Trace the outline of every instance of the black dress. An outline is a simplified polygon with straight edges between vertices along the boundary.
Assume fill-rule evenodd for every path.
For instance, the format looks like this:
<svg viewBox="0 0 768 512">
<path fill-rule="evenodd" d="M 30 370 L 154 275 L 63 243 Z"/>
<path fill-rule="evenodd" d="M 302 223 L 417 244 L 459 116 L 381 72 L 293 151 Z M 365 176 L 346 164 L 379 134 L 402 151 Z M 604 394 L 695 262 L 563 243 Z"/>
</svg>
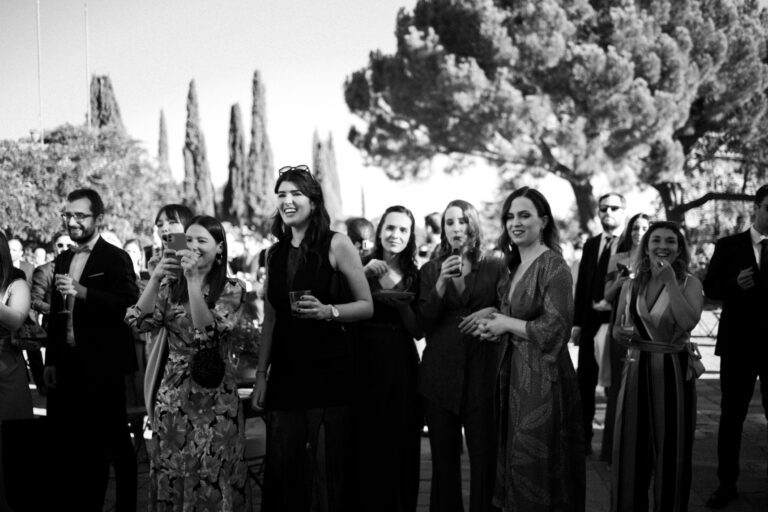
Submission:
<svg viewBox="0 0 768 512">
<path fill-rule="evenodd" d="M 368 279 L 374 301 L 374 316 L 359 324 L 356 348 L 359 393 L 354 414 L 355 451 L 356 461 L 355 468 L 356 488 L 359 498 L 359 509 L 371 512 L 414 512 L 417 506 L 420 463 L 420 435 L 422 423 L 422 414 L 416 382 L 419 358 L 413 338 L 404 325 L 397 309 L 376 299 L 382 289 L 378 279 Z M 418 275 L 403 278 L 392 290 L 415 293 L 418 289 Z"/>
</svg>

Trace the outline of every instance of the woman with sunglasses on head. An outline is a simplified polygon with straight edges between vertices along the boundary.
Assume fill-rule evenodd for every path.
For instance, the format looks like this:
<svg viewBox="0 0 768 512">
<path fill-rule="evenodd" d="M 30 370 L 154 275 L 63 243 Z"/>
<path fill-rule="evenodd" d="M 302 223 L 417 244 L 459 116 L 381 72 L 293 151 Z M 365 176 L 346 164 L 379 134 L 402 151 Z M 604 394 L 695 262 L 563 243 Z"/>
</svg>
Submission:
<svg viewBox="0 0 768 512">
<path fill-rule="evenodd" d="M 412 308 L 412 302 L 418 290 L 418 270 L 416 264 L 415 220 L 410 210 L 402 206 L 392 206 L 386 209 L 376 228 L 371 255 L 364 260 L 366 274 L 374 302 L 374 317 L 359 323 L 356 349 L 359 397 L 355 409 L 356 460 L 355 473 L 357 480 L 355 486 L 359 499 L 355 510 L 415 512 L 418 496 L 422 415 L 416 384 L 419 357 L 414 340 L 423 337 Z"/>
<path fill-rule="evenodd" d="M 496 444 L 493 414 L 493 392 L 500 351 L 500 345 L 484 343 L 471 335 L 471 327 L 477 318 L 496 304 L 496 286 L 506 273 L 503 260 L 483 252 L 478 211 L 469 202 L 453 199 L 442 213 L 440 241 L 433 259 L 420 268 L 420 289 L 417 302 L 418 320 L 426 335 L 426 344 L 419 371 L 418 389 L 422 396 L 432 455 L 432 478 L 430 496 L 430 511 L 435 512 L 462 511 L 461 471 L 462 431 L 463 426 L 470 460 L 470 512 L 485 512 L 489 510 L 494 481 Z"/>
<path fill-rule="evenodd" d="M 690 334 L 699 321 L 703 305 L 702 283 L 689 272 L 690 256 L 685 238 L 677 223 L 663 221 L 653 223 L 643 237 L 635 265 L 635 277 L 625 282 L 621 289 L 613 331 L 614 337 L 628 346 L 618 399 L 614 434 L 611 511 L 648 511 L 648 488 L 653 474 L 654 510 L 686 511 L 688 504 L 692 474 L 692 448 L 696 414 L 695 373 Z"/>
<path fill-rule="evenodd" d="M 504 351 L 497 382 L 498 411 L 498 460 L 493 504 L 505 511 L 583 511 L 585 507 L 585 443 L 582 427 L 579 391 L 574 368 L 567 347 L 571 332 L 573 311 L 572 278 L 570 268 L 562 257 L 558 231 L 548 201 L 535 189 L 523 186 L 509 195 L 503 203 L 501 221 L 502 232 L 498 244 L 505 255 L 510 272 L 499 285 L 500 312 L 494 312 L 478 320 L 475 332 L 487 343 L 501 347 Z"/>
<path fill-rule="evenodd" d="M 252 400 L 253 406 L 268 412 L 267 448 L 262 508 L 272 511 L 307 511 L 316 508 L 333 512 L 350 509 L 351 416 L 353 363 L 352 348 L 345 324 L 369 318 L 373 312 L 372 300 L 359 255 L 347 236 L 332 231 L 321 188 L 306 165 L 280 168 L 276 185 L 277 207 L 271 231 L 278 241 L 269 249 L 266 260 L 264 319 L 256 380 Z M 300 296 L 292 301 L 289 295 Z"/>
<path fill-rule="evenodd" d="M 149 510 L 209 510 L 232 511 L 249 510 L 245 488 L 247 473 L 245 459 L 244 418 L 237 391 L 234 364 L 228 356 L 231 350 L 229 338 L 245 296 L 244 283 L 226 276 L 227 246 L 224 227 L 211 216 L 197 216 L 190 220 L 186 229 L 187 248 L 166 253 L 156 266 L 137 304 L 127 310 L 126 322 L 144 332 L 166 329 L 169 355 L 154 403 L 150 404 L 152 439 L 148 444 L 150 459 Z"/>
<path fill-rule="evenodd" d="M 615 316 L 618 300 L 618 293 L 624 283 L 634 275 L 637 256 L 639 252 L 641 239 L 650 226 L 650 216 L 639 212 L 630 218 L 617 247 L 617 252 L 610 257 L 605 281 L 604 298 L 612 307 L 611 324 Z M 607 401 L 600 459 L 610 465 L 612 460 L 613 432 L 617 397 L 621 381 L 621 371 L 627 347 L 616 342 L 609 327 L 606 340 L 608 354 L 605 359 L 610 369 L 609 383 L 605 387 Z"/>
<path fill-rule="evenodd" d="M 0 232 L 0 316 L 0 425 L 7 420 L 33 418 L 32 399 L 27 380 L 26 365 L 21 350 L 12 342 L 12 333 L 22 326 L 30 310 L 30 292 L 24 272 L 13 267 L 12 260 L 7 238 Z M 5 469 L 12 473 L 15 468 L 5 468 L 0 459 L 0 510 L 11 510 L 6 501 L 5 480 Z M 0 441 L 0 453 L 2 453 L 2 445 Z"/>
</svg>

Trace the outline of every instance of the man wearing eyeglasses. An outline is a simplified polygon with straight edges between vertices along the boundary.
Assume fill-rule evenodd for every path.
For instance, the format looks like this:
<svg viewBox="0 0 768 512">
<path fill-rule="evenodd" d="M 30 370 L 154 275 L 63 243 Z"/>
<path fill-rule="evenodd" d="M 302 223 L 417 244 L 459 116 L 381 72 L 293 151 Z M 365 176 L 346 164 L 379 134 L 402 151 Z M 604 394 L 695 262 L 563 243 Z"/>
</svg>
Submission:
<svg viewBox="0 0 768 512">
<path fill-rule="evenodd" d="M 717 509 L 724 507 L 738 497 L 736 485 L 739 474 L 739 456 L 743 426 L 754 391 L 756 379 L 759 375 L 764 415 L 768 418 L 768 343 L 764 319 L 768 311 L 768 183 L 757 190 L 754 205 L 754 222 L 748 230 L 718 240 L 703 283 L 705 295 L 711 299 L 722 301 L 722 311 L 719 324 L 715 352 L 720 358 L 721 412 L 718 435 L 718 463 L 717 474 L 720 485 L 707 501 L 707 507 Z"/>
<path fill-rule="evenodd" d="M 608 193 L 598 198 L 598 212 L 603 232 L 587 240 L 584 246 L 577 279 L 574 300 L 574 324 L 570 341 L 579 346 L 577 376 L 580 390 L 587 455 L 592 454 L 591 441 L 593 436 L 592 423 L 595 411 L 595 394 L 598 378 L 598 364 L 594 356 L 595 345 L 594 338 L 601 324 L 609 322 L 611 306 L 603 297 L 606 275 L 610 256 L 614 254 L 624 227 L 626 202 L 624 197 L 617 193 Z"/>
<path fill-rule="evenodd" d="M 54 487 L 58 506 L 63 510 L 102 510 L 108 481 L 110 462 L 114 462 L 116 479 L 116 511 L 136 510 L 136 462 L 128 427 L 125 388 L 125 374 L 137 369 L 131 333 L 124 321 L 126 308 L 138 300 L 138 290 L 131 260 L 125 251 L 103 240 L 97 233 L 104 216 L 104 205 L 98 193 L 91 189 L 79 189 L 70 193 L 61 216 L 70 237 L 78 246 L 61 252 L 54 262 L 54 289 L 50 305 L 48 349 L 46 355 L 45 380 L 49 388 L 48 415 L 61 439 L 58 444 L 60 451 L 53 461 L 65 461 L 66 467 L 55 467 Z"/>
</svg>

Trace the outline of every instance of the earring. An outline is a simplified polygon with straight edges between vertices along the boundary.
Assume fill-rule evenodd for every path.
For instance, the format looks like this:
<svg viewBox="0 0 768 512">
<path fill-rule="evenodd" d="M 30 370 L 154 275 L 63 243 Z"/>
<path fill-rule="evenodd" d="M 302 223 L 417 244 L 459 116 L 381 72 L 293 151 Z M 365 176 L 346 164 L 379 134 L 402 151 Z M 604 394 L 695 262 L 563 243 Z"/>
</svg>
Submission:
<svg viewBox="0 0 768 512">
<path fill-rule="evenodd" d="M 221 264 L 223 259 L 223 257 L 221 253 L 217 253 L 215 260 L 217 264 Z"/>
</svg>

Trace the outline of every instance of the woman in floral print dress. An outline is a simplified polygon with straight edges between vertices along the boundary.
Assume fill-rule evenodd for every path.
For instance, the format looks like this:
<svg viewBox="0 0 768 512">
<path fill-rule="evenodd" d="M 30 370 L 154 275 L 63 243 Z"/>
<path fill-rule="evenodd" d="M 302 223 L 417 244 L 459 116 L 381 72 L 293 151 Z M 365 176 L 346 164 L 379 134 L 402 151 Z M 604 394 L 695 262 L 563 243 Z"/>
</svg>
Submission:
<svg viewBox="0 0 768 512">
<path fill-rule="evenodd" d="M 166 329 L 169 356 L 155 402 L 151 427 L 153 434 L 149 447 L 150 468 L 149 511 L 239 511 L 248 509 L 245 490 L 247 474 L 244 458 L 244 421 L 235 381 L 234 367 L 226 356 L 228 352 L 228 336 L 244 297 L 244 287 L 239 281 L 226 278 L 227 247 L 223 226 L 212 217 L 200 216 L 192 219 L 186 230 L 188 249 L 177 252 L 178 260 L 167 252 L 155 269 L 138 303 L 128 310 L 126 321 L 142 331 Z M 191 361 L 201 348 L 217 348 L 225 364 L 224 378 L 214 388 L 204 387 L 192 378 Z M 184 274 L 176 278 L 180 269 Z"/>
</svg>

